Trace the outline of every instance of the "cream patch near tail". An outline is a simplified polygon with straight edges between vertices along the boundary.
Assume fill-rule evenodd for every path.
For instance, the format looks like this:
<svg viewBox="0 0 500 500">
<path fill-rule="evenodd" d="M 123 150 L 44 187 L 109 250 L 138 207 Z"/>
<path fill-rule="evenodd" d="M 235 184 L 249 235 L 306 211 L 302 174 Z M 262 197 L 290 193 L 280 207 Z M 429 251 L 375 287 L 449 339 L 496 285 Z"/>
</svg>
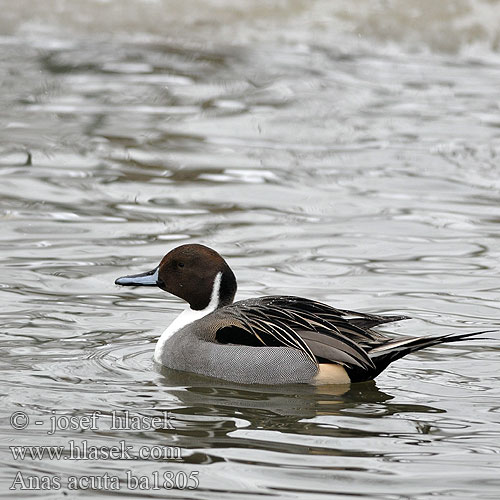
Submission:
<svg viewBox="0 0 500 500">
<path fill-rule="evenodd" d="M 330 384 L 350 384 L 351 380 L 343 366 L 338 364 L 324 363 L 320 363 L 319 366 L 318 372 L 312 381 L 317 385 Z"/>
</svg>

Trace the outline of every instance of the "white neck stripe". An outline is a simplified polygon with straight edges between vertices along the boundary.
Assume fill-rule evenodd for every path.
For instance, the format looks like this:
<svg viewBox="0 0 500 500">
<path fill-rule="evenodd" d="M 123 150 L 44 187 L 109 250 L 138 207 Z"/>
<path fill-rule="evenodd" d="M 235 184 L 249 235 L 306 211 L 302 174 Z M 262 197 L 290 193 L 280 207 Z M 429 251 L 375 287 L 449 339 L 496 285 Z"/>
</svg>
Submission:
<svg viewBox="0 0 500 500">
<path fill-rule="evenodd" d="M 211 296 L 210 301 L 208 305 L 204 310 L 211 312 L 217 308 L 219 304 L 220 296 L 220 288 L 221 284 L 222 272 L 219 272 L 216 276 L 214 280 Z"/>
<path fill-rule="evenodd" d="M 216 276 L 214 280 L 210 301 L 208 305 L 202 310 L 194 310 L 189 307 L 182 312 L 169 326 L 163 333 L 157 343 L 155 350 L 154 359 L 161 364 L 162 354 L 167 348 L 168 341 L 176 332 L 195 321 L 216 310 L 219 304 L 220 298 L 219 296 L 222 276 L 222 272 L 219 272 Z"/>
</svg>

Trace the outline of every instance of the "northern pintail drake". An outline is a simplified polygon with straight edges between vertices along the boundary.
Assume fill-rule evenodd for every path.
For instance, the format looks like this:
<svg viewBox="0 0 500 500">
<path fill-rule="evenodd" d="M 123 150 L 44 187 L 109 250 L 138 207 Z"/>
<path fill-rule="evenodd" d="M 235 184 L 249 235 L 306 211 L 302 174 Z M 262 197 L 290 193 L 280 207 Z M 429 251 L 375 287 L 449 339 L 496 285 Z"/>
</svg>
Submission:
<svg viewBox="0 0 500 500">
<path fill-rule="evenodd" d="M 345 384 L 373 379 L 392 362 L 414 351 L 445 342 L 456 342 L 484 332 L 444 335 L 432 337 L 402 337 L 394 339 L 373 330 L 378 325 L 408 319 L 406 316 L 382 316 L 339 309 L 309 299 L 293 296 L 270 296 L 233 302 L 237 287 L 235 276 L 226 262 L 216 251 L 200 244 L 188 244 L 177 247 L 164 256 L 159 265 L 151 271 L 117 278 L 115 284 L 129 286 L 156 286 L 186 301 L 189 305 L 162 334 L 157 343 L 154 355 L 155 361 L 172 369 L 187 371 L 240 383 L 255 384 L 313 383 L 318 384 Z"/>
</svg>

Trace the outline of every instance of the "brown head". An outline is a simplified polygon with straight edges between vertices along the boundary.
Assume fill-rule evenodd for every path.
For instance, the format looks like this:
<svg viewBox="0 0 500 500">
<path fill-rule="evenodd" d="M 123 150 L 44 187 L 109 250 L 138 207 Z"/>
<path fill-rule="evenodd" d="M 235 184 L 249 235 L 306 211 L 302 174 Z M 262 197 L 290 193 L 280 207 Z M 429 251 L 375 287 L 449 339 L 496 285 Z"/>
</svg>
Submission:
<svg viewBox="0 0 500 500">
<path fill-rule="evenodd" d="M 217 307 L 221 307 L 232 303 L 236 290 L 236 279 L 231 269 L 222 257 L 215 251 L 203 245 L 197 244 L 188 244 L 177 247 L 164 256 L 157 268 L 143 273 L 121 277 L 116 280 L 115 284 L 127 286 L 156 286 L 183 299 L 190 304 L 191 309 L 202 310 L 206 308 L 212 300 L 216 300 Z"/>
</svg>

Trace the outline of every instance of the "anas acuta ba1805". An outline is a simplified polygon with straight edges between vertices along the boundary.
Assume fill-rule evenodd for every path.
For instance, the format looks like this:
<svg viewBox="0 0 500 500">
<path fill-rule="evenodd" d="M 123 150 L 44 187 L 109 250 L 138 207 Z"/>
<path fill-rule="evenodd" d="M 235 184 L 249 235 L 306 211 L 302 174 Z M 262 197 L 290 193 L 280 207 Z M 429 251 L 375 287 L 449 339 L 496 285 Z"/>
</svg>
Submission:
<svg viewBox="0 0 500 500">
<path fill-rule="evenodd" d="M 450 334 L 432 337 L 408 337 L 392 338 L 371 329 L 381 324 L 408 319 L 404 316 L 383 316 L 338 309 L 316 301 L 294 296 L 267 296 L 232 303 L 237 289 L 235 276 L 226 262 L 216 251 L 200 244 L 188 244 L 177 247 L 164 256 L 158 267 L 148 272 L 117 278 L 115 284 L 129 286 L 156 286 L 184 300 L 190 305 L 163 333 L 158 341 L 154 356 L 155 361 L 168 367 L 241 383 L 279 384 L 296 383 L 338 384 L 370 380 L 377 376 L 392 362 L 414 351 L 445 342 L 456 342 L 484 332 Z"/>
</svg>

